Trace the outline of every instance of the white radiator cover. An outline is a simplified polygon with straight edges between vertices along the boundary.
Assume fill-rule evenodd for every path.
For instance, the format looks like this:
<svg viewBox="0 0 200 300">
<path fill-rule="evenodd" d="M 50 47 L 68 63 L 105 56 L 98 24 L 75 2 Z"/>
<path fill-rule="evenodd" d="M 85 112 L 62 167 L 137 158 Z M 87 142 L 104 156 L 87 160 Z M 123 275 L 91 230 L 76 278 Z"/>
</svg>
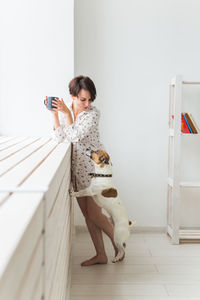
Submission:
<svg viewBox="0 0 200 300">
<path fill-rule="evenodd" d="M 58 144 L 50 138 L 15 137 L 0 137 L 0 239 L 1 243 L 0 252 L 0 300 L 37 300 L 42 298 L 50 300 L 59 299 L 69 299 L 71 275 L 70 259 L 71 253 L 71 246 L 73 223 L 73 204 L 69 196 L 71 149 L 70 144 L 66 143 Z"/>
</svg>

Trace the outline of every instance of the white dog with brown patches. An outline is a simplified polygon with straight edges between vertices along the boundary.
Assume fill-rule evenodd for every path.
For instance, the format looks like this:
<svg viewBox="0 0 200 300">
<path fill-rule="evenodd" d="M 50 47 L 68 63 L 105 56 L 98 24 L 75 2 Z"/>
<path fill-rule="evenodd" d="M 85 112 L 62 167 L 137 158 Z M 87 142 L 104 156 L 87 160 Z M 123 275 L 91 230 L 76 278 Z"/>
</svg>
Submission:
<svg viewBox="0 0 200 300">
<path fill-rule="evenodd" d="M 95 173 L 91 173 L 92 178 L 91 183 L 89 187 L 78 192 L 73 192 L 73 196 L 77 197 L 88 196 L 92 196 L 95 201 L 98 205 L 106 210 L 111 217 L 114 227 L 114 240 L 116 245 L 118 249 L 118 253 L 116 257 L 111 262 L 116 262 L 122 260 L 125 254 L 126 242 L 130 234 L 130 227 L 134 224 L 129 219 L 127 213 L 118 196 L 117 189 L 114 187 L 112 179 L 112 166 L 109 155 L 104 151 L 100 150 L 96 151 L 92 151 L 88 148 L 86 155 L 90 156 L 93 161 L 95 165 Z"/>
</svg>

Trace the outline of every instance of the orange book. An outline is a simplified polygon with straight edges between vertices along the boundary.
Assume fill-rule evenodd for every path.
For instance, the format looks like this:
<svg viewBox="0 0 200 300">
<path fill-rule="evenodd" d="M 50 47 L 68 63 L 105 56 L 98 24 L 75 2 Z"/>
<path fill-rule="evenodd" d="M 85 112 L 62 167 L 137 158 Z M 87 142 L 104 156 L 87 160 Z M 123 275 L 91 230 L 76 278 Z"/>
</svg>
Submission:
<svg viewBox="0 0 200 300">
<path fill-rule="evenodd" d="M 189 124 L 190 128 L 191 128 L 193 133 L 196 134 L 198 133 L 191 119 L 190 118 L 189 114 L 187 113 L 185 113 L 185 116 Z"/>
</svg>

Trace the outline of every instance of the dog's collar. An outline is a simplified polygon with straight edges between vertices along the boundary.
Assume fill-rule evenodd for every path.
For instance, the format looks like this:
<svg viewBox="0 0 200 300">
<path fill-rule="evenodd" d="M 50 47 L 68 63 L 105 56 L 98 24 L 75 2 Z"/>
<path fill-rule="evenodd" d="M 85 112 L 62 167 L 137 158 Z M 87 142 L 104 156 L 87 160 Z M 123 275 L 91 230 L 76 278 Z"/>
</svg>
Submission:
<svg viewBox="0 0 200 300">
<path fill-rule="evenodd" d="M 92 177 L 112 177 L 112 174 L 100 174 L 94 173 L 90 173 L 88 174 Z"/>
</svg>

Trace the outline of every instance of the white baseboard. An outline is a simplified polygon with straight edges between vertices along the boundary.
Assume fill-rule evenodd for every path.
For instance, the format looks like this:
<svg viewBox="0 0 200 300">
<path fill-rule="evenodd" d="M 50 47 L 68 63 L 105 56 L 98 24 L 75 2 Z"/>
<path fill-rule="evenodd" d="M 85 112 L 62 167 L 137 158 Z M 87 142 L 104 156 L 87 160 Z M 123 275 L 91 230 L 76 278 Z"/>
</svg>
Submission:
<svg viewBox="0 0 200 300">
<path fill-rule="evenodd" d="M 131 228 L 131 233 L 135 233 L 133 232 L 138 233 L 166 233 L 167 231 L 166 227 L 152 226 L 135 226 Z"/>
<path fill-rule="evenodd" d="M 135 226 L 131 228 L 131 233 L 166 233 L 166 227 L 150 226 Z M 75 230 L 77 233 L 80 232 L 87 232 L 88 230 L 86 226 L 82 225 L 75 225 Z"/>
</svg>

